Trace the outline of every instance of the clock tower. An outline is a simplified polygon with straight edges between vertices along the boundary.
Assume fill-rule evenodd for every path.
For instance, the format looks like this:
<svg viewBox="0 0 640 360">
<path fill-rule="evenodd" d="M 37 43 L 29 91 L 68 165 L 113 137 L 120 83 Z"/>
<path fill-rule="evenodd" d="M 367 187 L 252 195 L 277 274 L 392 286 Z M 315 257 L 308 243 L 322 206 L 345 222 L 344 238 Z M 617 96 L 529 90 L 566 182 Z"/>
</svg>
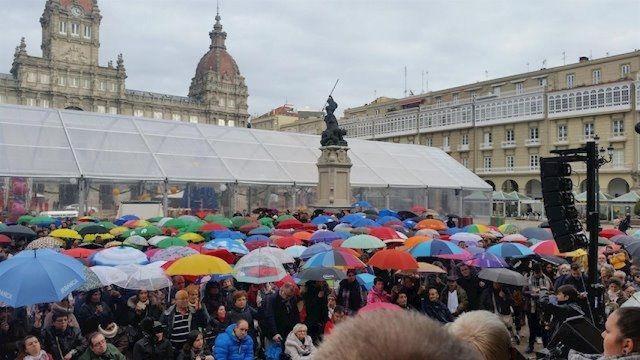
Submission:
<svg viewBox="0 0 640 360">
<path fill-rule="evenodd" d="M 100 12 L 96 0 L 48 0 L 40 20 L 42 28 L 42 44 L 43 58 L 50 60 L 85 65 L 97 66 L 99 51 L 99 28 L 101 20 Z"/>
</svg>

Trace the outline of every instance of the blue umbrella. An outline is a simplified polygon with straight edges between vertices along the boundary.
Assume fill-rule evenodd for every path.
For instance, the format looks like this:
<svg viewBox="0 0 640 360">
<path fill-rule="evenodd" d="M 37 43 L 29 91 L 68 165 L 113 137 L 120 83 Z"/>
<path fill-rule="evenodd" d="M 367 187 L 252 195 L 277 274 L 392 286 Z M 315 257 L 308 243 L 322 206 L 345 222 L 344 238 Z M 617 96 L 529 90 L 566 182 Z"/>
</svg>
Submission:
<svg viewBox="0 0 640 360">
<path fill-rule="evenodd" d="M 336 240 L 342 239 L 342 237 L 334 232 L 329 230 L 318 230 L 313 233 L 313 234 L 310 239 L 310 242 L 315 244 L 316 243 L 330 243 Z"/>
<path fill-rule="evenodd" d="M 271 233 L 271 228 L 270 228 L 266 226 L 260 226 L 256 228 L 251 230 L 248 234 L 251 235 L 270 235 Z"/>
<path fill-rule="evenodd" d="M 374 207 L 368 202 L 363 200 L 357 202 L 356 202 L 351 205 L 351 207 L 372 208 Z"/>
<path fill-rule="evenodd" d="M 501 257 L 489 252 L 484 253 L 480 253 L 476 255 L 471 259 L 465 262 L 468 266 L 469 265 L 482 268 L 504 268 L 509 267 L 505 260 Z"/>
<path fill-rule="evenodd" d="M 376 221 L 379 225 L 383 225 L 389 222 L 394 221 L 398 221 L 400 220 L 396 217 L 387 215 L 388 216 L 380 216 Z"/>
<path fill-rule="evenodd" d="M 335 231 L 335 232 L 341 239 L 345 240 L 352 236 L 352 234 L 348 232 L 344 231 Z"/>
<path fill-rule="evenodd" d="M 501 244 L 494 245 L 488 248 L 486 252 L 491 253 L 503 258 L 513 257 L 517 258 L 520 257 L 524 257 L 534 255 L 534 252 L 526 246 L 516 243 L 499 243 Z"/>
<path fill-rule="evenodd" d="M 545 228 L 531 227 L 523 229 L 519 233 L 527 238 L 533 238 L 541 240 L 549 240 L 553 239 L 553 237 L 552 232 Z"/>
<path fill-rule="evenodd" d="M 412 220 L 408 219 L 403 221 L 404 226 L 409 229 L 413 229 L 417 224 L 418 223 Z"/>
<path fill-rule="evenodd" d="M 397 212 L 389 209 L 383 209 L 377 214 L 381 217 L 388 216 L 395 217 L 397 221 L 399 218 L 399 216 Z"/>
<path fill-rule="evenodd" d="M 248 237 L 247 237 L 245 241 L 245 243 L 248 243 L 258 241 L 270 241 L 270 239 L 268 236 L 262 235 L 252 235 Z"/>
<path fill-rule="evenodd" d="M 77 260 L 49 249 L 40 249 L 36 250 L 25 250 L 0 263 L 0 301 L 14 308 L 42 303 L 57 302 L 82 285 L 86 279 L 83 264 Z"/>
<path fill-rule="evenodd" d="M 317 243 L 307 248 L 299 257 L 303 260 L 307 260 L 319 253 L 331 250 L 332 248 L 331 246 L 324 243 Z"/>
<path fill-rule="evenodd" d="M 325 215 L 319 215 L 311 220 L 311 223 L 315 225 L 325 224 L 329 222 L 335 221 L 331 216 Z"/>
<path fill-rule="evenodd" d="M 460 232 L 463 232 L 463 230 L 462 228 L 454 227 L 453 228 L 449 228 L 444 232 L 449 235 L 453 235 Z"/>
<path fill-rule="evenodd" d="M 367 273 L 364 273 L 356 275 L 356 279 L 360 285 L 364 287 L 367 291 L 371 290 L 371 288 L 373 288 L 375 276 Z"/>
<path fill-rule="evenodd" d="M 240 241 L 228 238 L 221 238 L 219 239 L 215 239 L 211 241 L 206 243 L 203 247 L 206 249 L 225 249 L 230 252 L 233 253 L 244 255 L 249 253 L 248 248 Z"/>
<path fill-rule="evenodd" d="M 115 219 L 113 223 L 118 226 L 120 226 L 126 222 L 132 220 L 139 220 L 139 217 L 138 217 L 134 215 L 124 215 L 119 218 Z"/>
<path fill-rule="evenodd" d="M 246 237 L 243 233 L 238 231 L 224 230 L 218 230 L 220 231 L 215 231 L 211 232 L 211 236 L 216 239 L 220 238 L 241 239 L 243 240 L 247 238 Z"/>
<path fill-rule="evenodd" d="M 377 223 L 373 220 L 366 218 L 362 218 L 353 222 L 352 225 L 354 227 L 380 227 L 381 225 Z"/>
<path fill-rule="evenodd" d="M 364 218 L 366 218 L 366 215 L 363 213 L 352 213 L 354 214 L 350 214 L 343 216 L 340 220 L 340 222 L 347 223 L 352 223 L 357 220 Z"/>
</svg>

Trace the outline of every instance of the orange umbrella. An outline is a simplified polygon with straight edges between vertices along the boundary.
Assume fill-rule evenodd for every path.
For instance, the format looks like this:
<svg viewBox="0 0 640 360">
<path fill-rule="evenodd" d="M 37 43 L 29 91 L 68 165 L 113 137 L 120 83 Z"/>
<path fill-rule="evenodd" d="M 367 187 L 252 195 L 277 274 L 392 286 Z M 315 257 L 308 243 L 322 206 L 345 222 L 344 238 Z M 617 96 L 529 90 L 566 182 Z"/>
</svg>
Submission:
<svg viewBox="0 0 640 360">
<path fill-rule="evenodd" d="M 448 228 L 444 222 L 440 220 L 436 219 L 426 219 L 421 221 L 417 224 L 415 228 L 420 229 L 430 229 L 438 231 L 442 230 L 446 230 Z"/>
<path fill-rule="evenodd" d="M 404 243 L 404 246 L 408 248 L 412 247 L 418 244 L 418 243 L 425 242 L 429 240 L 432 240 L 432 238 L 428 236 L 424 236 L 418 235 L 417 236 L 413 236 L 408 238 Z"/>
<path fill-rule="evenodd" d="M 368 264 L 374 267 L 385 270 L 417 270 L 419 266 L 416 260 L 407 252 L 395 249 L 384 249 L 376 252 L 369 261 Z"/>
<path fill-rule="evenodd" d="M 299 232 L 295 232 L 293 235 L 293 237 L 295 237 L 301 240 L 305 240 L 306 241 L 310 240 L 310 239 L 312 235 L 311 233 L 305 231 L 301 231 Z"/>
</svg>

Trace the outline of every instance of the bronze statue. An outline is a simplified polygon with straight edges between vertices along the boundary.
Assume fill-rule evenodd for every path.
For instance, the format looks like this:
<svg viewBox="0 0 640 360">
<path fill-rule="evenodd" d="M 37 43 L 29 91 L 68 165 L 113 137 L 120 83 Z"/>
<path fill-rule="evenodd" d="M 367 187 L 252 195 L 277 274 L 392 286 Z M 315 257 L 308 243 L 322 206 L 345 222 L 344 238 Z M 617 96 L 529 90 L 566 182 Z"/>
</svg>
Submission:
<svg viewBox="0 0 640 360">
<path fill-rule="evenodd" d="M 324 119 L 326 125 L 326 129 L 322 132 L 321 141 L 321 146 L 347 146 L 347 141 L 342 137 L 346 135 L 346 130 L 340 128 L 336 118 L 334 112 L 338 106 L 330 94 L 327 101 L 328 104 L 325 109 L 327 113 Z"/>
</svg>

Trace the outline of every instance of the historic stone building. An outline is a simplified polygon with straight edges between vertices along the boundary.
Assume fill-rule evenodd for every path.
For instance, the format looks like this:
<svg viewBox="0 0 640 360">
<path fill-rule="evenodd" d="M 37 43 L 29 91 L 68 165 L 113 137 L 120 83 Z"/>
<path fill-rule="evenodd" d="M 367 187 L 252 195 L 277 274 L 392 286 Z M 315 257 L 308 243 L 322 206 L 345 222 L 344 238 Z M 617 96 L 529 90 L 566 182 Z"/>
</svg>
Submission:
<svg viewBox="0 0 640 360">
<path fill-rule="evenodd" d="M 251 119 L 252 128 L 259 129 L 271 130 L 301 133 L 315 135 L 321 134 L 325 127 L 323 118 L 325 113 L 321 111 L 305 110 L 300 110 L 296 111 L 291 104 L 285 104 L 257 117 Z"/>
<path fill-rule="evenodd" d="M 541 198 L 539 158 L 550 154 L 550 150 L 578 147 L 598 135 L 602 147 L 613 146 L 612 162 L 602 167 L 600 173 L 601 190 L 613 196 L 625 194 L 631 188 L 640 188 L 640 148 L 638 135 L 634 131 L 634 125 L 639 121 L 640 107 L 640 50 L 628 53 L 597 59 L 580 58 L 579 62 L 441 90 L 400 99 L 380 98 L 366 105 L 345 110 L 341 123 L 351 137 L 427 145 L 441 148 L 484 179 L 498 190 L 517 191 L 536 198 Z M 586 184 L 586 167 L 575 164 L 572 179 L 578 192 L 584 191 Z"/>
<path fill-rule="evenodd" d="M 10 74 L 0 74 L 0 103 L 71 109 L 171 120 L 232 126 L 245 126 L 248 118 L 247 103 L 248 91 L 244 80 L 235 61 L 227 51 L 225 43 L 226 35 L 222 28 L 219 13 L 215 18 L 215 25 L 210 33 L 211 45 L 197 65 L 195 75 L 191 81 L 188 96 L 179 96 L 127 89 L 124 83 L 127 77 L 123 56 L 119 53 L 115 64 L 110 60 L 105 67 L 99 64 L 101 14 L 96 0 L 47 0 L 40 22 L 42 27 L 42 57 L 28 54 L 24 37 L 16 48 Z"/>
</svg>

